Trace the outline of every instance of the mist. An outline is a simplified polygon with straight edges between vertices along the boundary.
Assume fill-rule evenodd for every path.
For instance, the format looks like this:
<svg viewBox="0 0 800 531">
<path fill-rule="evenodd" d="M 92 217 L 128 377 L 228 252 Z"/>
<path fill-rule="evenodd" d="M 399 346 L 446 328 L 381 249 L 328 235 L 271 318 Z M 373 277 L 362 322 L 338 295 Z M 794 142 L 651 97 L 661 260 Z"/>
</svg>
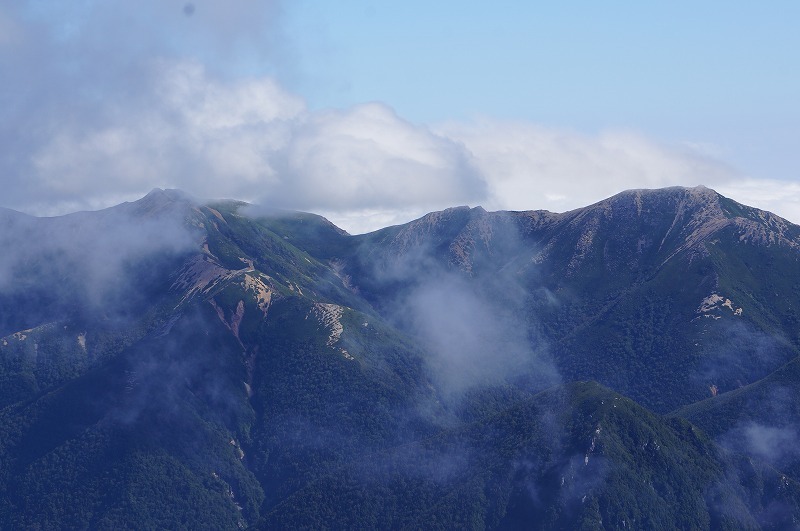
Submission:
<svg viewBox="0 0 800 531">
<path fill-rule="evenodd" d="M 792 423 L 779 426 L 763 424 L 755 421 L 742 423 L 724 435 L 720 441 L 723 446 L 746 455 L 752 455 L 771 463 L 781 469 L 795 465 L 800 457 L 800 452 L 794 443 L 800 435 L 800 430 L 798 426 Z"/>
<path fill-rule="evenodd" d="M 530 299 L 537 286 L 530 286 L 530 271 L 515 265 L 516 253 L 528 251 L 519 227 L 513 217 L 500 213 L 489 214 L 481 209 L 458 208 L 428 215 L 394 232 L 388 231 L 364 238 L 364 247 L 371 250 L 358 259 L 364 261 L 366 289 L 389 294 L 389 298 L 381 302 L 380 312 L 403 330 L 419 340 L 428 354 L 426 362 L 430 377 L 448 402 L 457 403 L 468 394 L 496 386 L 517 385 L 530 392 L 561 382 L 546 341 L 536 330 L 535 303 Z M 375 238 L 382 238 L 379 247 L 374 248 Z M 459 233 L 452 233 L 454 227 L 462 227 Z"/>
<path fill-rule="evenodd" d="M 796 354 L 790 342 L 778 330 L 769 333 L 756 329 L 751 323 L 744 321 L 731 321 L 722 323 L 720 330 L 714 332 L 713 338 L 704 349 L 702 357 L 699 361 L 692 377 L 694 382 L 703 387 L 715 385 L 723 392 L 734 390 L 766 376 L 772 370 L 793 358 Z"/>
<path fill-rule="evenodd" d="M 680 441 L 694 433 L 649 413 L 594 383 L 563 383 L 537 312 L 560 305 L 561 292 L 540 280 L 536 238 L 528 215 L 463 207 L 433 213 L 411 223 L 361 236 L 349 236 L 314 216 L 291 214 L 291 223 L 279 218 L 287 212 L 231 203 L 205 207 L 180 192 L 155 190 L 143 200 L 103 211 L 43 219 L 3 210 L 7 228 L 1 242 L 20 251 L 2 258 L 2 305 L 22 312 L 3 311 L 7 331 L 25 331 L 33 341 L 19 339 L 4 350 L 4 381 L 28 380 L 15 388 L 3 386 L 2 400 L 29 400 L 33 412 L 52 388 L 88 411 L 36 451 L 67 453 L 70 441 L 91 429 L 122 441 L 132 440 L 186 466 L 186 473 L 221 481 L 228 500 L 248 505 L 246 520 L 253 522 L 263 510 L 277 518 L 283 510 L 332 510 L 328 507 L 290 502 L 320 496 L 335 505 L 345 493 L 371 502 L 377 512 L 393 509 L 380 495 L 411 496 L 409 522 L 422 522 L 433 501 L 453 511 L 452 496 L 473 501 L 491 525 L 542 518 L 552 508 L 552 521 L 565 522 L 598 509 L 598 499 L 609 499 L 608 485 L 628 482 L 617 459 L 637 458 L 631 465 L 657 475 L 675 464 L 655 459 L 666 436 Z M 760 362 L 779 364 L 788 345 L 735 320 L 720 331 L 730 338 L 707 353 L 698 378 L 730 383 Z M 733 451 L 793 467 L 798 455 L 786 445 L 800 434 L 793 423 L 770 423 L 763 419 L 739 425 L 719 443 Z M 221 282 L 183 301 L 174 281 L 191 254 L 230 265 Z M 270 309 L 259 308 L 241 282 L 246 274 L 263 274 Z M 736 355 L 731 341 L 749 345 Z M 320 318 L 319 306 L 338 308 Z M 320 282 L 342 284 L 323 292 Z M 696 484 L 698 478 L 679 475 L 682 482 Z M 47 330 L 24 329 L 48 322 Z M 235 328 L 225 319 L 236 313 Z M 120 332 L 100 335 L 102 327 Z"/>
<path fill-rule="evenodd" d="M 652 343 L 688 348 L 686 401 L 747 386 L 797 355 L 794 341 L 766 331 L 795 315 L 772 313 L 767 292 L 753 294 L 754 305 L 699 339 L 695 350 L 679 341 L 685 322 L 642 318 L 633 332 L 625 314 L 599 328 L 612 309 L 681 316 L 694 286 L 675 275 L 675 296 L 657 285 L 630 300 L 647 270 L 611 293 L 590 283 L 618 274 L 619 245 L 595 229 L 617 213 L 607 204 L 593 227 L 570 218 L 579 240 L 560 239 L 559 216 L 535 215 L 526 221 L 496 209 L 574 210 L 626 189 L 705 184 L 800 220 L 800 185 L 745 173 L 727 147 L 705 127 L 665 133 L 678 118 L 651 108 L 653 101 L 700 109 L 680 86 L 649 95 L 660 83 L 628 83 L 623 91 L 564 59 L 564 48 L 530 47 L 542 56 L 524 65 L 511 56 L 526 47 L 505 39 L 485 20 L 469 39 L 507 72 L 493 98 L 571 78 L 562 104 L 585 89 L 611 106 L 609 115 L 571 121 L 537 94 L 498 117 L 472 104 L 434 124 L 380 91 L 357 101 L 360 56 L 345 57 L 313 2 L 144 0 L 135 2 L 0 0 L 0 372 L 0 527 L 116 528 L 96 516 L 109 508 L 143 518 L 138 527 L 201 527 L 190 519 L 213 505 L 231 526 L 264 525 L 262 517 L 296 509 L 298 519 L 277 520 L 275 527 L 315 526 L 344 511 L 354 527 L 476 527 L 572 518 L 600 507 L 593 495 L 613 481 L 635 491 L 637 470 L 663 474 L 664 484 L 631 493 L 602 493 L 607 506 L 653 495 L 671 501 L 686 463 L 662 456 L 655 435 L 676 434 L 696 455 L 710 498 L 728 464 L 689 425 L 602 401 L 612 393 L 592 383 L 568 383 L 567 370 L 646 393 L 661 386 L 644 354 L 683 355 Z M 377 4 L 356 2 L 366 18 L 351 17 L 374 34 L 358 46 L 369 52 L 393 29 L 400 31 L 392 49 L 423 65 L 428 41 L 454 57 L 423 77 L 377 50 L 371 79 L 400 77 L 411 95 L 469 102 L 489 80 L 479 58 L 452 47 L 470 9 L 455 5 L 429 10 L 424 24 L 401 26 L 402 17 L 375 16 Z M 737 418 L 716 441 L 722 447 L 781 469 L 732 478 L 737 497 L 763 498 L 769 480 L 800 500 L 797 416 L 777 393 L 770 415 Z M 722 275 L 710 246 L 691 248 L 707 284 L 734 285 L 740 293 L 761 291 Z M 622 63 L 656 65 L 658 53 L 620 33 L 607 41 L 651 54 L 624 56 Z M 320 82 L 320 61 L 310 60 L 308 43 L 342 70 L 336 84 Z M 430 80 L 467 70 L 472 82 L 445 94 Z M 265 206 L 209 210 L 192 197 L 227 198 Z M 303 210 L 323 214 L 354 237 L 307 215 L 282 224 L 281 214 Z M 559 272 L 562 258 L 577 252 L 586 268 Z M 619 116 L 645 116 L 662 123 L 644 131 Z M 189 505 L 179 519 L 152 522 L 182 502 Z M 765 246 L 743 260 L 783 260 Z M 614 113 L 628 93 L 641 107 Z M 638 253 L 658 239 L 654 232 L 641 235 Z M 570 11 L 569 28 L 593 23 Z M 407 33 L 430 27 L 438 40 Z M 681 212 L 665 234 L 680 235 Z M 617 455 L 603 455 L 603 441 L 614 442 Z M 546 239 L 531 241 L 547 217 Z M 654 330 L 669 321 L 673 338 Z M 539 267 L 549 267 L 547 285 L 539 280 Z M 329 107 L 310 99 L 324 90 Z M 685 391 L 672 389 L 663 404 Z M 597 243 L 595 256 L 580 254 Z"/>
<path fill-rule="evenodd" d="M 54 218 L 35 218 L 10 211 L 3 212 L 7 222 L 0 231 L 0 245 L 9 251 L 0 258 L 0 297 L 3 302 L 3 328 L 6 333 L 87 312 L 106 320 L 134 318 L 137 311 L 152 303 L 153 289 L 162 289 L 168 280 L 161 269 L 199 247 L 200 234 L 188 222 L 188 202 L 175 201 L 159 191 L 138 202 L 96 212 L 81 212 Z M 11 312 L 14 302 L 22 303 L 23 311 Z"/>
</svg>

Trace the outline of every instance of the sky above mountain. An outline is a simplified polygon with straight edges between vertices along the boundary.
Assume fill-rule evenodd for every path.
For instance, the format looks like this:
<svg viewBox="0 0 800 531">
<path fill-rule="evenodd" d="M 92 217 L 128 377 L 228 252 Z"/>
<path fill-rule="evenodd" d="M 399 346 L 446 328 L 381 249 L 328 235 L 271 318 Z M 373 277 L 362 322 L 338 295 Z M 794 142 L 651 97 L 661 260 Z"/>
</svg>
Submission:
<svg viewBox="0 0 800 531">
<path fill-rule="evenodd" d="M 616 2 L 529 3 L 505 1 L 481 4 L 366 1 L 141 0 L 137 2 L 0 0 L 0 205 L 42 215 L 102 207 L 141 196 L 153 187 L 179 187 L 201 198 L 229 197 L 322 213 L 351 232 L 359 232 L 456 204 L 482 205 L 488 209 L 546 209 L 564 212 L 626 189 L 705 184 L 737 200 L 800 222 L 800 149 L 800 83 L 796 55 L 800 38 L 794 27 L 800 4 L 786 0 L 768 4 L 682 1 L 651 5 Z"/>
</svg>

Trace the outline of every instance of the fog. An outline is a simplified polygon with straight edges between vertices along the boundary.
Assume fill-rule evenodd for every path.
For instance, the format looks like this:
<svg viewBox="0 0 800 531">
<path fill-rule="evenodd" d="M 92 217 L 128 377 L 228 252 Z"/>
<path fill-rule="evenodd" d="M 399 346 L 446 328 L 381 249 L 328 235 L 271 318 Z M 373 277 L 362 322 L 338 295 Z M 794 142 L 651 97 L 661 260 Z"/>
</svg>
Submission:
<svg viewBox="0 0 800 531">
<path fill-rule="evenodd" d="M 81 212 L 57 218 L 34 218 L 11 211 L 2 212 L 7 221 L 0 232 L 0 244 L 6 251 L 0 259 L 0 297 L 6 307 L 2 312 L 6 333 L 75 315 L 86 310 L 109 319 L 123 316 L 139 310 L 150 302 L 148 298 L 158 296 L 147 290 L 155 288 L 162 289 L 168 272 L 160 269 L 199 246 L 198 235 L 188 223 L 188 204 L 179 199 L 176 203 L 163 192 L 157 192 L 140 201 L 96 212 Z M 23 312 L 11 312 L 13 302 L 22 303 Z M 12 321 L 17 328 L 8 329 Z"/>
<path fill-rule="evenodd" d="M 520 385 L 530 392 L 561 382 L 545 339 L 535 332 L 537 322 L 530 296 L 537 286 L 529 286 L 530 279 L 514 266 L 516 253 L 528 251 L 515 218 L 503 213 L 489 214 L 482 210 L 460 208 L 428 215 L 393 232 L 378 233 L 373 237 L 365 238 L 361 255 L 369 284 L 390 295 L 381 302 L 381 312 L 392 322 L 419 340 L 428 353 L 427 366 L 433 380 L 448 399 L 460 399 L 469 391 L 499 385 Z M 384 238 L 377 246 L 374 238 Z"/>
</svg>

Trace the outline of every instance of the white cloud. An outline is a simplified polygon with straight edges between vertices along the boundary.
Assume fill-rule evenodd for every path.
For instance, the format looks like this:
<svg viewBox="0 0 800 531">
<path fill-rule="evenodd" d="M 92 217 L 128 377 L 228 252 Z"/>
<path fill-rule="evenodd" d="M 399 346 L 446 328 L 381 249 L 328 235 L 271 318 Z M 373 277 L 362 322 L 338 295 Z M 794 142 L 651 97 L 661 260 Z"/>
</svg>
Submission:
<svg viewBox="0 0 800 531">
<path fill-rule="evenodd" d="M 560 211 L 581 207 L 628 188 L 705 184 L 741 202 L 767 209 L 796 221 L 800 220 L 800 185 L 746 178 L 719 161 L 704 145 L 666 146 L 631 131 L 605 131 L 594 136 L 527 123 L 486 119 L 431 127 L 409 123 L 385 104 L 369 103 L 339 110 L 310 111 L 303 100 L 266 75 L 242 77 L 239 52 L 260 53 L 274 60 L 292 57 L 279 41 L 281 1 L 253 4 L 247 0 L 234 0 L 235 6 L 197 0 L 191 16 L 183 11 L 186 2 L 145 0 L 130 10 L 95 2 L 74 4 L 24 2 L 0 6 L 0 113 L 0 182 L 3 206 L 46 215 L 82 208 L 96 208 L 139 197 L 154 187 L 177 187 L 199 197 L 228 197 L 323 213 L 353 233 L 407 221 L 428 211 L 459 204 L 482 205 L 489 209 L 545 209 Z M 258 57 L 247 56 L 248 64 L 258 64 Z"/>
<path fill-rule="evenodd" d="M 31 145 L 27 184 L 14 208 L 51 214 L 59 208 L 90 207 L 138 197 L 153 187 L 178 187 L 200 197 L 231 197 L 259 203 L 320 212 L 353 233 L 410 220 L 432 210 L 464 203 L 494 209 L 563 211 L 584 206 L 625 189 L 704 184 L 742 202 L 800 220 L 800 185 L 771 181 L 748 180 L 730 168 L 691 146 L 665 146 L 631 131 L 608 131 L 592 136 L 525 123 L 482 120 L 466 123 L 449 123 L 433 128 L 409 123 L 384 104 L 371 103 L 340 110 L 309 111 L 301 98 L 288 92 L 268 77 L 227 80 L 212 76 L 198 62 L 157 60 L 148 67 L 144 93 L 97 107 L 94 120 L 51 121 L 40 144 Z"/>
<path fill-rule="evenodd" d="M 718 184 L 715 189 L 720 193 L 743 204 L 772 212 L 796 224 L 800 224 L 800 183 L 765 179 L 750 179 L 733 180 Z"/>
<path fill-rule="evenodd" d="M 36 200 L 64 201 L 72 205 L 84 198 L 87 202 L 98 196 L 142 193 L 155 186 L 178 187 L 203 197 L 234 197 L 286 207 L 337 211 L 370 209 L 443 208 L 455 201 L 481 200 L 485 195 L 485 185 L 468 152 L 458 143 L 403 120 L 384 104 L 373 103 L 337 111 L 308 112 L 302 100 L 266 78 L 224 82 L 209 75 L 199 63 L 158 61 L 148 72 L 153 78 L 143 105 L 126 106 L 127 100 L 96 110 L 105 116 L 98 122 L 50 123 L 52 135 L 31 154 L 31 180 L 46 193 L 37 195 Z"/>
<path fill-rule="evenodd" d="M 289 140 L 291 129 L 288 123 L 306 111 L 301 99 L 284 91 L 269 79 L 254 79 L 225 83 L 210 78 L 200 64 L 192 62 L 170 63 L 160 60 L 148 70 L 151 80 L 141 106 L 127 100 L 96 109 L 104 117 L 100 124 L 73 122 L 50 125 L 54 134 L 32 154 L 32 177 L 52 199 L 73 202 L 99 195 L 140 194 L 156 186 L 182 188 L 202 196 L 257 196 L 250 187 L 268 185 L 277 181 L 271 158 Z"/>
<path fill-rule="evenodd" d="M 297 127 L 284 153 L 283 196 L 314 208 L 332 209 L 395 208 L 447 206 L 453 202 L 479 200 L 485 196 L 484 183 L 469 154 L 463 147 L 447 138 L 430 132 L 427 128 L 413 125 L 401 119 L 384 104 L 372 103 L 341 111 L 330 111 L 307 114 Z"/>
<path fill-rule="evenodd" d="M 528 123 L 483 120 L 472 123 L 452 123 L 441 126 L 437 131 L 463 143 L 473 154 L 488 183 L 489 191 L 486 207 L 493 209 L 546 209 L 562 211 L 587 205 L 626 189 L 705 184 L 709 186 L 732 179 L 738 174 L 721 163 L 690 149 L 661 145 L 631 131 L 605 131 L 593 137 L 570 131 L 547 128 Z"/>
<path fill-rule="evenodd" d="M 434 127 L 433 131 L 462 145 L 471 153 L 472 159 L 486 185 L 486 196 L 478 200 L 485 208 L 515 210 L 545 209 L 561 212 L 589 205 L 626 189 L 705 185 L 741 203 L 773 212 L 795 223 L 800 223 L 800 183 L 763 179 L 749 178 L 715 157 L 707 145 L 664 145 L 635 132 L 615 130 L 589 135 L 522 122 L 509 122 L 483 119 L 472 123 L 454 122 Z M 325 215 L 352 231 L 362 231 L 404 222 L 422 215 L 426 212 L 409 204 L 404 208 L 362 211 L 327 211 Z M 460 204 L 455 198 L 449 205 Z"/>
</svg>

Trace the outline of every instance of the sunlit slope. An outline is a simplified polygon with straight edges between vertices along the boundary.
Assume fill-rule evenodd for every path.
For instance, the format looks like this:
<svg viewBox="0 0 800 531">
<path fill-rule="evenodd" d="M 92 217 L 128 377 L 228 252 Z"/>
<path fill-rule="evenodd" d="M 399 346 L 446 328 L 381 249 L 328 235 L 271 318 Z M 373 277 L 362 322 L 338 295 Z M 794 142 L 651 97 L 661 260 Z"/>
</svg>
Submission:
<svg viewBox="0 0 800 531">
<path fill-rule="evenodd" d="M 349 248 L 318 248 L 317 257 L 344 262 L 342 270 L 353 287 L 377 308 L 389 315 L 406 293 L 436 277 L 463 279 L 482 293 L 481 298 L 512 306 L 534 349 L 549 351 L 564 379 L 595 379 L 661 412 L 739 387 L 763 377 L 798 355 L 797 309 L 800 280 L 800 228 L 776 216 L 732 202 L 711 190 L 701 188 L 628 191 L 586 208 L 561 214 L 540 211 L 490 213 L 464 207 L 431 214 L 408 224 L 342 240 L 352 242 Z"/>
</svg>

